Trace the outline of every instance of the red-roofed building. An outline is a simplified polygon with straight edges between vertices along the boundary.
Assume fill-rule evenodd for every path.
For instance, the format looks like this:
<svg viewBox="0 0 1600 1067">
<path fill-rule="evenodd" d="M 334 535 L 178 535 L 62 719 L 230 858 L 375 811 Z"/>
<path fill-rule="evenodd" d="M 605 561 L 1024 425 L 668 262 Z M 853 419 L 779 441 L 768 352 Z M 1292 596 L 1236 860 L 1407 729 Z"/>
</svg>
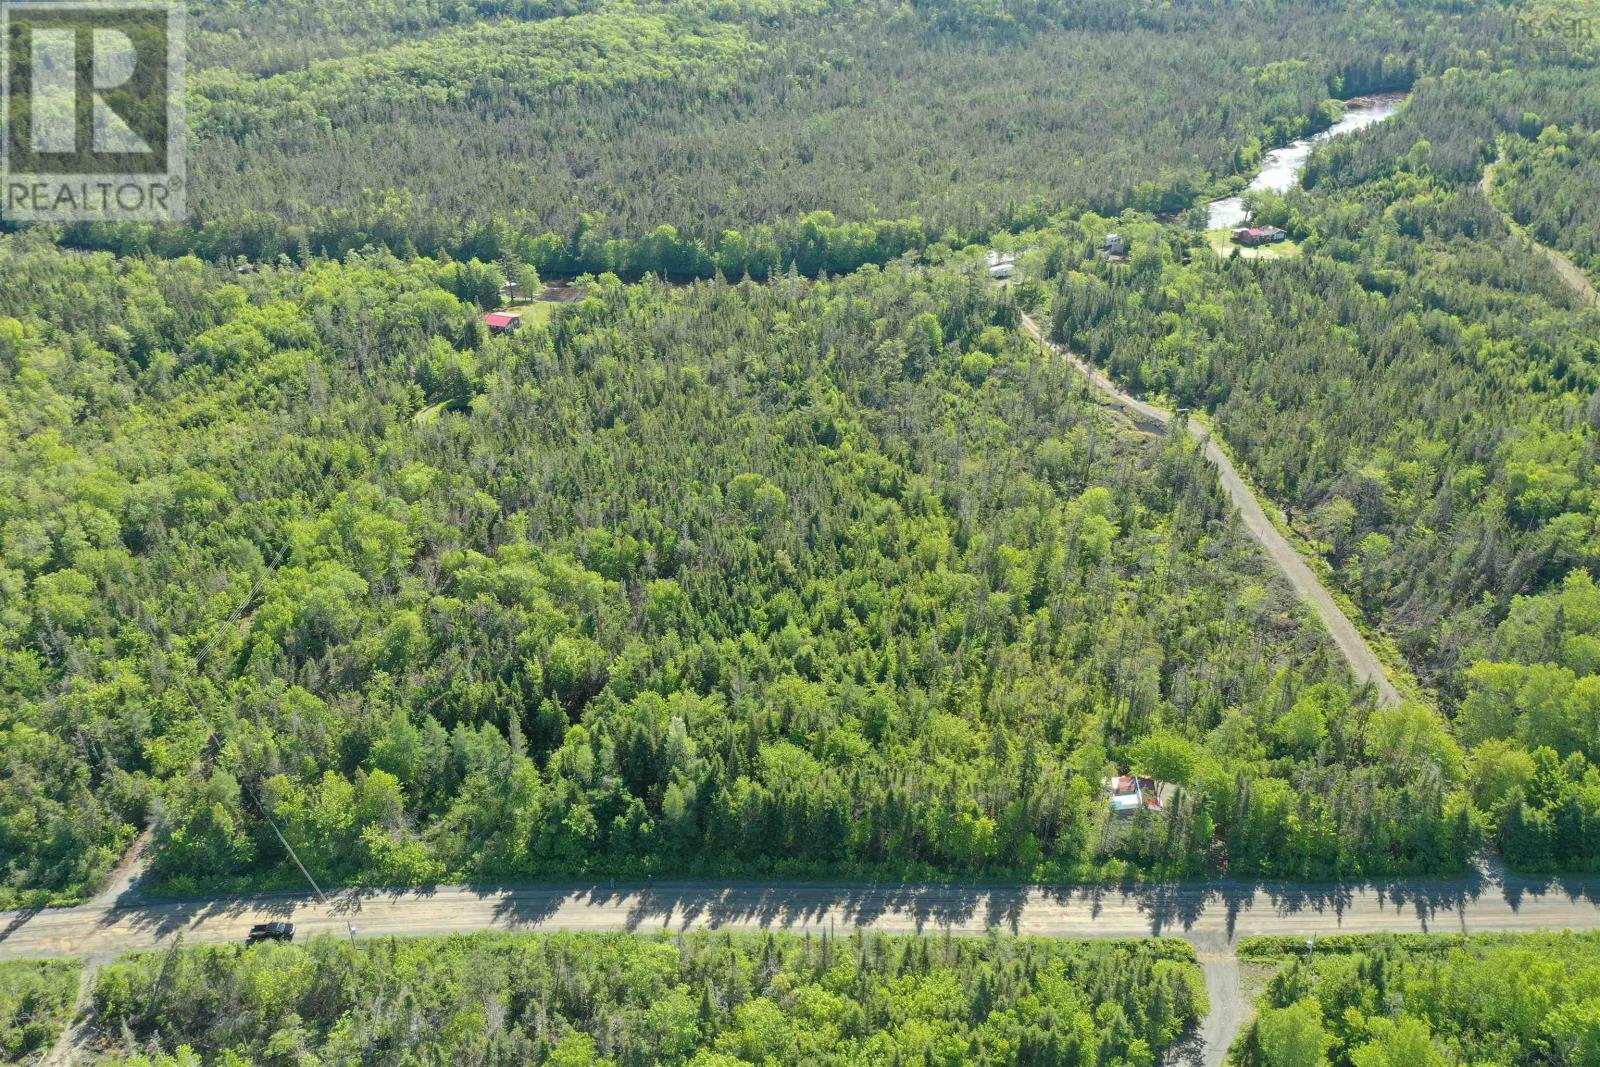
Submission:
<svg viewBox="0 0 1600 1067">
<path fill-rule="evenodd" d="M 519 329 L 521 321 L 520 314 L 513 312 L 491 312 L 484 315 L 484 322 L 493 333 L 505 333 Z"/>
<path fill-rule="evenodd" d="M 1244 228 L 1236 231 L 1233 236 L 1233 240 L 1239 244 L 1252 247 L 1272 243 L 1280 243 L 1288 237 L 1286 230 L 1272 226 Z"/>
</svg>

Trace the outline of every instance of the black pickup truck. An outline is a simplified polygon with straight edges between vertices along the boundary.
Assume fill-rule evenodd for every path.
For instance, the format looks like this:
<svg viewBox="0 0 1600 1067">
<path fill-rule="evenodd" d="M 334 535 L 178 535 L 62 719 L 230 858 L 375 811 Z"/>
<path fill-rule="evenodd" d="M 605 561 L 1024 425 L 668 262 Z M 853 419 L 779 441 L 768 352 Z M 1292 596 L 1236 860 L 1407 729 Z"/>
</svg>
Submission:
<svg viewBox="0 0 1600 1067">
<path fill-rule="evenodd" d="M 252 927 L 246 940 L 246 946 L 265 941 L 288 942 L 293 940 L 295 929 L 294 923 L 282 922 L 270 922 L 256 925 Z"/>
</svg>

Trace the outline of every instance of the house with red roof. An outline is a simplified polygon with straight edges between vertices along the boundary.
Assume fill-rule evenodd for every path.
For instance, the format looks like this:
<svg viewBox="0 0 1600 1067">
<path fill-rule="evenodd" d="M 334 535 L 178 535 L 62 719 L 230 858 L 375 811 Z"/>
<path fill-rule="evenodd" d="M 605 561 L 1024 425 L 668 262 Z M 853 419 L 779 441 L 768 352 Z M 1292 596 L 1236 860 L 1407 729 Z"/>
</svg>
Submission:
<svg viewBox="0 0 1600 1067">
<path fill-rule="evenodd" d="M 514 331 L 520 328 L 521 320 L 521 314 L 514 312 L 489 312 L 484 315 L 484 322 L 492 333 L 501 334 Z"/>
<path fill-rule="evenodd" d="M 1250 227 L 1239 229 L 1233 235 L 1233 239 L 1236 243 L 1249 247 L 1254 247 L 1267 244 L 1280 243 L 1287 239 L 1288 234 L 1285 230 L 1272 226 Z"/>
</svg>

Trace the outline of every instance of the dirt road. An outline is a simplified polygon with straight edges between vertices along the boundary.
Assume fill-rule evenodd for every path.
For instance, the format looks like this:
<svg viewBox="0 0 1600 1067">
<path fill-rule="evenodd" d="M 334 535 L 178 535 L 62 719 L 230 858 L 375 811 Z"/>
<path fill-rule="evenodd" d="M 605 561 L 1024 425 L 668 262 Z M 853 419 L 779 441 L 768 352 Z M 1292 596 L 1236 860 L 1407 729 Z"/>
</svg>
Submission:
<svg viewBox="0 0 1600 1067">
<path fill-rule="evenodd" d="M 1496 171 L 1504 157 L 1503 148 L 1501 154 L 1493 163 L 1486 165 L 1477 187 L 1500 215 L 1509 229 L 1542 253 L 1565 283 L 1570 288 L 1589 306 L 1600 306 L 1600 296 L 1588 275 L 1563 253 L 1538 241 L 1528 230 L 1513 219 L 1508 212 L 1502 210 L 1492 196 Z"/>
<path fill-rule="evenodd" d="M 1383 706 L 1395 706 L 1402 700 L 1377 655 L 1298 552 L 1272 524 L 1252 490 L 1246 484 L 1231 461 L 1202 425 L 1189 421 L 1188 432 L 1203 445 L 1206 458 L 1217 469 L 1221 483 L 1236 506 L 1248 533 L 1260 544 L 1267 557 L 1316 614 L 1360 682 L 1372 683 Z M 1095 389 L 1132 413 L 1137 421 L 1146 426 L 1166 427 L 1174 417 L 1170 412 L 1134 397 L 1118 387 L 1106 374 L 1047 338 L 1037 322 L 1024 314 L 1023 323 L 1026 332 L 1064 357 Z"/>
<path fill-rule="evenodd" d="M 1221 950 L 1210 950 L 1205 946 L 1197 946 L 1197 952 L 1204 973 L 1210 1009 L 1199 1027 L 1197 1046 L 1198 1058 L 1203 1067 L 1223 1067 L 1227 1052 L 1252 1016 L 1253 1008 L 1243 992 L 1240 962 L 1230 945 Z"/>
</svg>

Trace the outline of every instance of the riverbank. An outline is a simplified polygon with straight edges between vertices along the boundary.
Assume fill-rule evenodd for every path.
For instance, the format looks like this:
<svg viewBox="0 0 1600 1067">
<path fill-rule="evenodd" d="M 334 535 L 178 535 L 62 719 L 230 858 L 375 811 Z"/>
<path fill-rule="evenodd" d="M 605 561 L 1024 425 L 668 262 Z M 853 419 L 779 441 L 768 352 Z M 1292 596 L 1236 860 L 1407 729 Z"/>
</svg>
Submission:
<svg viewBox="0 0 1600 1067">
<path fill-rule="evenodd" d="M 1391 92 L 1354 97 L 1344 101 L 1346 115 L 1327 129 L 1274 150 L 1266 156 L 1259 171 L 1242 194 L 1214 201 L 1208 205 L 1207 231 L 1229 231 L 1244 225 L 1250 218 L 1244 198 L 1251 192 L 1261 191 L 1283 193 L 1296 186 L 1312 152 L 1321 145 L 1331 140 L 1372 126 L 1393 116 L 1410 96 L 1408 92 Z"/>
</svg>

